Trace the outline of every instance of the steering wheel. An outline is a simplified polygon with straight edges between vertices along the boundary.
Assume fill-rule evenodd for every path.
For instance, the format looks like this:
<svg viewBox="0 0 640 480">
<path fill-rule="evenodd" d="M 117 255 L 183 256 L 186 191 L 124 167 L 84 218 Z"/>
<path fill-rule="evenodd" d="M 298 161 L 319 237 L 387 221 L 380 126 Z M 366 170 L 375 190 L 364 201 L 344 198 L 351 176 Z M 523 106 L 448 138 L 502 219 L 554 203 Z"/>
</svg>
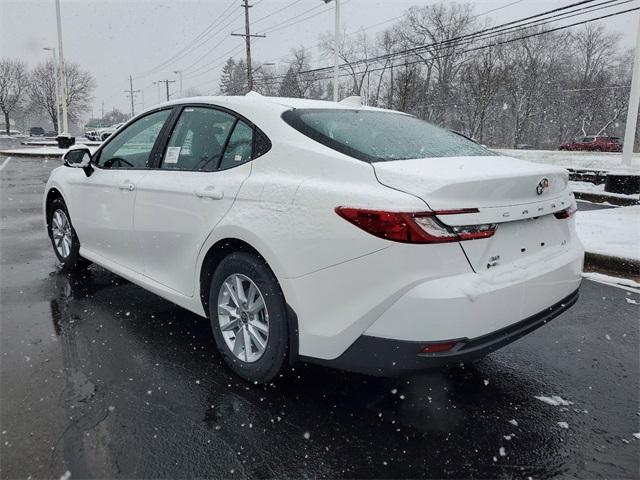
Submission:
<svg viewBox="0 0 640 480">
<path fill-rule="evenodd" d="M 104 168 L 112 168 L 115 166 L 115 168 L 119 168 L 123 166 L 127 166 L 132 168 L 136 168 L 133 164 L 126 160 L 120 157 L 114 157 L 107 160 L 103 163 Z"/>
</svg>

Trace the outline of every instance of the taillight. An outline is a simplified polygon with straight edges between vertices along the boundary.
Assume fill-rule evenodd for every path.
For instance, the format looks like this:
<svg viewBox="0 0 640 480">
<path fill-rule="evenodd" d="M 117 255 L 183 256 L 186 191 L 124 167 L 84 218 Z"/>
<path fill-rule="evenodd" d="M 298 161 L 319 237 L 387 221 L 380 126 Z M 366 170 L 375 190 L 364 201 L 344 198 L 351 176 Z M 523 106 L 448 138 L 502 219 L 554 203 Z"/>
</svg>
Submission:
<svg viewBox="0 0 640 480">
<path fill-rule="evenodd" d="M 572 206 L 571 206 L 556 212 L 555 211 L 554 216 L 558 219 L 567 219 L 571 217 L 577 210 L 577 208 Z"/>
<path fill-rule="evenodd" d="M 445 243 L 491 237 L 495 233 L 496 225 L 492 224 L 452 227 L 442 224 L 435 215 L 444 215 L 468 213 L 476 213 L 477 209 L 454 210 L 430 212 L 395 212 L 361 209 L 346 207 L 337 207 L 335 210 L 338 215 L 365 231 L 377 237 L 397 242 L 422 244 L 429 243 Z"/>
</svg>

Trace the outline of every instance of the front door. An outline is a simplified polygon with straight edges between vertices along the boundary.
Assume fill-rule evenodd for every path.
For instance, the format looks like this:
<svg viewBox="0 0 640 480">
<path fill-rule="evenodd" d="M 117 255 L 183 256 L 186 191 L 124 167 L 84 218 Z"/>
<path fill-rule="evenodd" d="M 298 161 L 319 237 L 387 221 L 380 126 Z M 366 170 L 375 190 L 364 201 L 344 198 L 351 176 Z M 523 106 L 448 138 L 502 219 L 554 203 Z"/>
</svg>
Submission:
<svg viewBox="0 0 640 480">
<path fill-rule="evenodd" d="M 152 161 L 151 155 L 155 144 L 164 125 L 171 113 L 171 108 L 153 112 L 137 120 L 116 135 L 95 154 L 93 161 L 95 167 L 91 176 L 78 179 L 71 191 L 74 215 L 73 222 L 83 249 L 142 274 L 143 264 L 140 260 L 140 250 L 133 231 L 133 215 L 137 188 L 140 182 L 149 171 Z"/>
<path fill-rule="evenodd" d="M 138 185 L 134 220 L 137 240 L 143 247 L 141 254 L 145 264 L 145 275 L 158 282 L 186 296 L 192 296 L 194 292 L 195 268 L 199 251 L 213 229 L 230 209 L 244 180 L 250 175 L 252 154 L 253 128 L 230 113 L 213 108 L 193 106 L 184 108 L 172 132 L 161 159 L 160 168 L 149 172 Z"/>
</svg>

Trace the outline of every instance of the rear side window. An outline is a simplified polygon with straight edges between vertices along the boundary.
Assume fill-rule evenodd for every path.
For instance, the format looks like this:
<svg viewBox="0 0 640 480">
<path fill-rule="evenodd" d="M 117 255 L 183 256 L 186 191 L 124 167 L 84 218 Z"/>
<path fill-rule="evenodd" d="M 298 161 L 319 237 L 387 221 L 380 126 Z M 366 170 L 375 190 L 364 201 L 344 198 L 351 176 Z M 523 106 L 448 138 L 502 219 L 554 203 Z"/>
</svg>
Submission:
<svg viewBox="0 0 640 480">
<path fill-rule="evenodd" d="M 161 166 L 162 169 L 198 171 L 211 171 L 215 170 L 222 156 L 225 143 L 237 119 L 233 115 L 216 109 L 200 107 L 187 107 L 182 112 L 173 130 L 167 147 L 164 153 Z"/>
<path fill-rule="evenodd" d="M 228 142 L 219 167 L 220 170 L 228 169 L 251 160 L 252 156 L 253 134 L 253 129 L 243 122 L 239 120 L 233 130 Z"/>
<path fill-rule="evenodd" d="M 412 116 L 397 113 L 362 110 L 332 109 L 299 109 L 285 112 L 282 117 L 292 127 L 311 138 L 342 153 L 367 162 L 377 162 L 410 159 L 463 156 L 490 156 L 495 154 L 465 137 L 436 126 Z"/>
</svg>

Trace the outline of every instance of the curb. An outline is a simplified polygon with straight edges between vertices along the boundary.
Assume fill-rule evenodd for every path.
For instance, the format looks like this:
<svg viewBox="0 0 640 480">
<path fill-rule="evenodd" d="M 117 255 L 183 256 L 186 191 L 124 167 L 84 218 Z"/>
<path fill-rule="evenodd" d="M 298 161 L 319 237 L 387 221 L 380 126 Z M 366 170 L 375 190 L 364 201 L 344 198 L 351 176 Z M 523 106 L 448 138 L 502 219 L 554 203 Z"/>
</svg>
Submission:
<svg viewBox="0 0 640 480">
<path fill-rule="evenodd" d="M 47 158 L 52 159 L 61 158 L 66 151 L 61 152 L 59 155 L 55 154 L 47 153 L 46 154 L 42 153 L 37 153 L 29 152 L 28 149 L 24 149 L 26 152 L 12 151 L 0 151 L 0 156 L 11 157 L 30 157 Z"/>
<path fill-rule="evenodd" d="M 631 259 L 606 255 L 590 252 L 585 252 L 585 267 L 593 268 L 610 271 L 627 275 L 640 275 L 640 260 Z"/>
<path fill-rule="evenodd" d="M 640 200 L 632 198 L 627 198 L 595 193 L 579 192 L 574 192 L 575 198 L 579 200 L 583 200 L 592 202 L 597 203 L 601 203 L 608 202 L 613 205 L 624 206 L 632 206 L 640 204 Z"/>
</svg>

